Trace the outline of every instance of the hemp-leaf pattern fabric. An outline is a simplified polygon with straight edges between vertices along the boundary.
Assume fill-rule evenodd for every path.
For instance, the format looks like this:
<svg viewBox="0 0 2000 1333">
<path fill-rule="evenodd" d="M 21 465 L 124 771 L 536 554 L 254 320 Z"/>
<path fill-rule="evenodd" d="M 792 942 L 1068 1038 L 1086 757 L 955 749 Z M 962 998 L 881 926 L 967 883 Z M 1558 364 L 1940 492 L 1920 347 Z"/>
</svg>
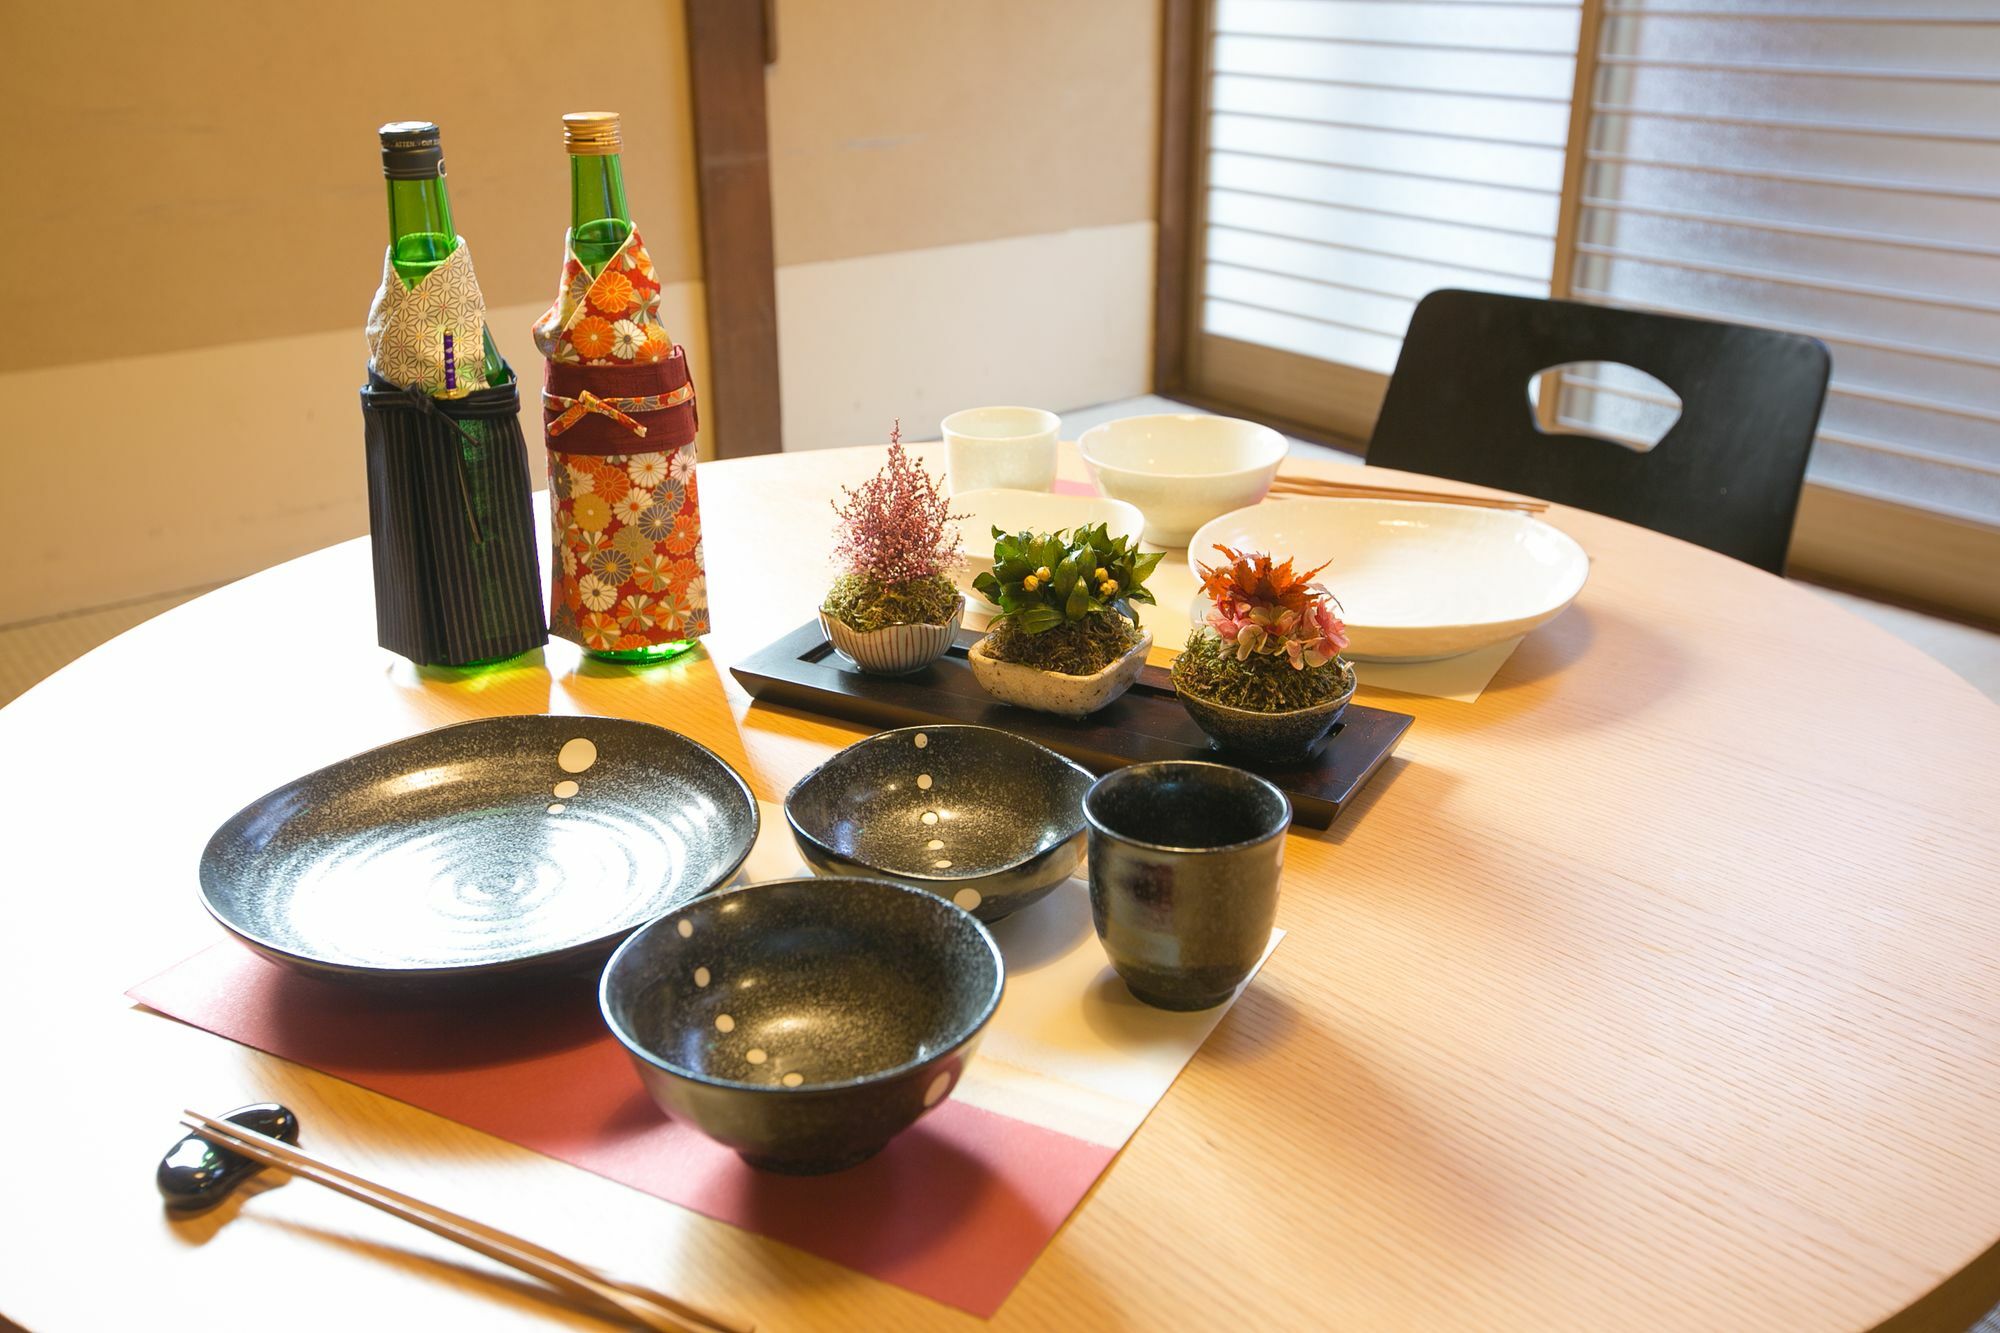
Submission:
<svg viewBox="0 0 2000 1333">
<path fill-rule="evenodd" d="M 434 394 L 447 392 L 444 335 L 451 334 L 456 393 L 488 388 L 484 355 L 485 308 L 467 245 L 461 238 L 450 256 L 413 287 L 407 286 L 393 266 L 391 252 L 385 251 L 383 278 L 370 307 L 365 328 L 372 368 L 398 388 L 417 384 Z"/>
</svg>

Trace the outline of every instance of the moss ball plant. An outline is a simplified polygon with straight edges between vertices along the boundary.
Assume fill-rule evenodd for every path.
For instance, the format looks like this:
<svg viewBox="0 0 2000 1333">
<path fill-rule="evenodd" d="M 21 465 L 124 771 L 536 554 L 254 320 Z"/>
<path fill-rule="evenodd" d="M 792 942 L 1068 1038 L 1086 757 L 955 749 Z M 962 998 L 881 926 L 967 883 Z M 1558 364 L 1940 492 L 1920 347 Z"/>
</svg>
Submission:
<svg viewBox="0 0 2000 1333">
<path fill-rule="evenodd" d="M 1091 676 L 1125 655 L 1140 641 L 1136 604 L 1155 602 L 1144 583 L 1161 559 L 1160 553 L 1141 553 L 1131 537 L 1111 538 L 1105 524 L 1053 532 L 1008 534 L 995 527 L 994 568 L 973 581 L 975 590 L 997 608 L 985 647 L 998 661 L 1074 676 Z"/>
<path fill-rule="evenodd" d="M 868 632 L 899 625 L 945 625 L 959 608 L 960 595 L 947 572 L 957 564 L 963 543 L 939 483 L 901 446 L 899 426 L 892 430 L 887 461 L 877 474 L 857 488 L 842 487 L 842 497 L 832 505 L 840 520 L 836 530 L 835 560 L 842 570 L 823 601 L 820 610 L 856 631 Z"/>
<path fill-rule="evenodd" d="M 1348 688 L 1348 669 L 1339 656 L 1348 642 L 1335 597 L 1313 578 L 1326 566 L 1298 573 L 1289 559 L 1278 565 L 1268 554 L 1215 547 L 1227 560 L 1216 566 L 1199 566 L 1203 589 L 1213 603 L 1204 625 L 1195 627 L 1171 674 L 1179 692 L 1233 708 L 1272 713 L 1313 708 L 1340 695 Z"/>
</svg>

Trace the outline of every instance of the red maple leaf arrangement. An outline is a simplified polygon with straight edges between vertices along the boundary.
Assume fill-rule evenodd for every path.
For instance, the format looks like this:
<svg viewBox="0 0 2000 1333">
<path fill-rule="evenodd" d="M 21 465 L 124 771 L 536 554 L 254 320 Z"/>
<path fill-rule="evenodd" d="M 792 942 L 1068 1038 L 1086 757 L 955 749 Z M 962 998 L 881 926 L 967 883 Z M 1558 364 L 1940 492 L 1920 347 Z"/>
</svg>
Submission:
<svg viewBox="0 0 2000 1333">
<path fill-rule="evenodd" d="M 963 543 L 954 521 L 964 516 L 951 514 L 938 480 L 932 479 L 920 461 L 911 457 L 900 443 L 900 420 L 892 428 L 888 458 L 881 471 L 857 488 L 842 487 L 842 498 L 831 505 L 842 521 L 836 530 L 836 559 L 850 571 L 887 584 L 937 576 L 956 563 Z"/>
<path fill-rule="evenodd" d="M 1285 656 L 1294 670 L 1321 666 L 1345 650 L 1349 641 L 1336 598 L 1322 585 L 1312 581 L 1327 565 L 1295 573 L 1291 559 L 1279 564 L 1267 553 L 1241 551 L 1219 544 L 1213 547 L 1228 559 L 1226 564 L 1196 567 L 1204 590 L 1214 602 L 1205 622 L 1224 641 L 1233 645 L 1239 662 L 1256 655 Z"/>
</svg>

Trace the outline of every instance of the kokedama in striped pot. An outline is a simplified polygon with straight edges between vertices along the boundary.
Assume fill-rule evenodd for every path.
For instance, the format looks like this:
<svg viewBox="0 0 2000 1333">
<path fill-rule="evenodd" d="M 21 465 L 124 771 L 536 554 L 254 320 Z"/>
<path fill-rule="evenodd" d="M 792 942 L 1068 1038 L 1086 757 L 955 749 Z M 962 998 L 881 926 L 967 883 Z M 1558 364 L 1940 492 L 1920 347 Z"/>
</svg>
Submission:
<svg viewBox="0 0 2000 1333">
<path fill-rule="evenodd" d="M 841 521 L 836 530 L 835 561 L 843 569 L 820 606 L 819 621 L 831 645 L 866 672 L 903 676 L 923 669 L 950 649 L 961 621 L 965 601 L 947 573 L 960 560 L 961 537 L 938 482 L 901 446 L 899 424 L 892 430 L 887 461 L 876 475 L 857 488 L 846 488 L 832 506 Z"/>
</svg>

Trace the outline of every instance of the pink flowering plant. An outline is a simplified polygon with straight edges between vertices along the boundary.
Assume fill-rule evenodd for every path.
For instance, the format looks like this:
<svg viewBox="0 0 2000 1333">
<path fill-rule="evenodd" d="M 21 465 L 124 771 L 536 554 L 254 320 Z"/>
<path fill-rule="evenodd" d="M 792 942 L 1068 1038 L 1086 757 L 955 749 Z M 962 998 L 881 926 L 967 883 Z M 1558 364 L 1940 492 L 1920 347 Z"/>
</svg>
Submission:
<svg viewBox="0 0 2000 1333">
<path fill-rule="evenodd" d="M 1203 626 L 1196 627 L 1174 669 L 1175 684 L 1181 691 L 1233 707 L 1264 711 L 1284 711 L 1315 706 L 1345 690 L 1348 670 L 1340 655 L 1349 642 L 1336 597 L 1315 578 L 1326 565 L 1302 572 L 1295 571 L 1291 559 L 1278 564 L 1269 554 L 1215 547 L 1227 560 L 1214 566 L 1199 566 L 1202 585 L 1212 604 Z"/>
<path fill-rule="evenodd" d="M 963 541 L 940 484 L 901 444 L 899 422 L 892 430 L 887 460 L 878 473 L 858 487 L 842 487 L 842 496 L 831 505 L 840 520 L 835 533 L 835 560 L 842 570 L 822 605 L 822 610 L 861 632 L 905 624 L 945 625 L 960 605 L 960 595 L 947 574 L 959 561 Z"/>
</svg>

